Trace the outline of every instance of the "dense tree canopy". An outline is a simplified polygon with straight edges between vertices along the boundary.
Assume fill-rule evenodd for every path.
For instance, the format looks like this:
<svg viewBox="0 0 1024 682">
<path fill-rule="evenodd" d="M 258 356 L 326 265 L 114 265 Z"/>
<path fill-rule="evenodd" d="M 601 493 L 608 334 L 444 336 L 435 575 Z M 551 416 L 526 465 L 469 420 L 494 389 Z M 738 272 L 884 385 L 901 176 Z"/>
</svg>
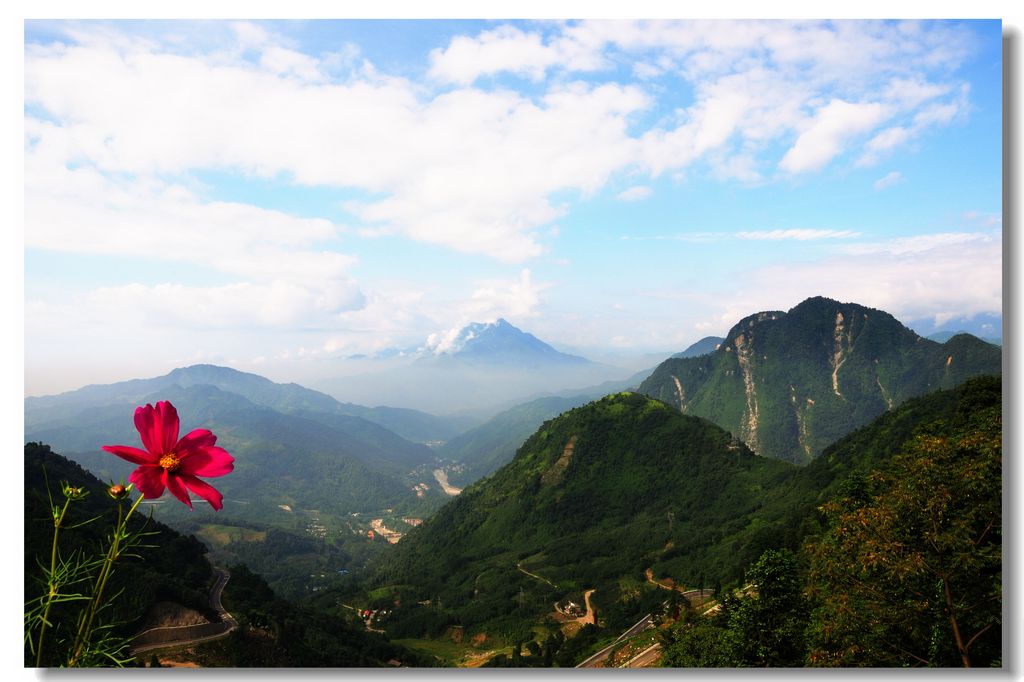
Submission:
<svg viewBox="0 0 1024 682">
<path fill-rule="evenodd" d="M 883 471 L 877 472 L 822 508 L 829 521 L 829 531 L 807 548 L 811 563 L 808 590 L 816 603 L 809 661 L 817 665 L 932 665 L 949 666 L 998 665 L 1000 661 L 1001 589 L 1001 416 L 997 407 L 980 411 L 953 434 L 922 434 Z"/>
</svg>

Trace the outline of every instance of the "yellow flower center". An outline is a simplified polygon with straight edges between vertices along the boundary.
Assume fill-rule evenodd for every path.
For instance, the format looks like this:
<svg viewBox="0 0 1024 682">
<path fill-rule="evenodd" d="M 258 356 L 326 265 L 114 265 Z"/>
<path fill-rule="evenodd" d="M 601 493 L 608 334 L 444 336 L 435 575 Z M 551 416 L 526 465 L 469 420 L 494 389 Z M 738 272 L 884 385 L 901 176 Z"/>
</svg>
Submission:
<svg viewBox="0 0 1024 682">
<path fill-rule="evenodd" d="M 180 466 L 180 459 L 173 453 L 164 454 L 159 461 L 159 466 L 163 467 L 169 472 L 175 472 Z"/>
</svg>

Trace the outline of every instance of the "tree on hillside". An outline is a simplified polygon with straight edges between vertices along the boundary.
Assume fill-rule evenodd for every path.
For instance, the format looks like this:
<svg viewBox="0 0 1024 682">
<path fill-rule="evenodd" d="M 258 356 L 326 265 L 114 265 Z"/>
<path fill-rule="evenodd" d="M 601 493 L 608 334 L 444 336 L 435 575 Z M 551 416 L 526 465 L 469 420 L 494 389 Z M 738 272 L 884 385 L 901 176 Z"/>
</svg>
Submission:
<svg viewBox="0 0 1024 682">
<path fill-rule="evenodd" d="M 810 635 L 809 664 L 831 666 L 998 666 L 1001 662 L 1001 413 L 997 405 L 979 412 L 955 430 L 938 423 L 917 438 L 885 470 L 847 488 L 821 508 L 829 523 L 828 531 L 805 547 L 810 563 L 808 594 L 814 605 Z"/>
<path fill-rule="evenodd" d="M 808 612 L 803 593 L 803 584 L 794 554 L 788 550 L 766 550 L 746 574 L 746 580 L 754 593 L 737 600 L 729 610 L 729 619 L 725 642 L 734 666 L 781 667 L 802 665 L 804 658 L 804 633 L 808 620 Z"/>
</svg>

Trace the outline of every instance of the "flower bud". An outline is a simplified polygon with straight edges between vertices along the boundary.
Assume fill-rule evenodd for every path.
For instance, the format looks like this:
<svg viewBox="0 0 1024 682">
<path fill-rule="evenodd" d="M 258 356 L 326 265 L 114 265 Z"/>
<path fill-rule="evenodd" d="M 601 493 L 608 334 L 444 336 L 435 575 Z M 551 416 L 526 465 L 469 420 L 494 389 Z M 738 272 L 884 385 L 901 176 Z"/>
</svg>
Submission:
<svg viewBox="0 0 1024 682">
<path fill-rule="evenodd" d="M 114 483 L 109 486 L 106 492 L 110 498 L 116 501 L 120 501 L 126 499 L 129 495 L 133 487 L 131 483 L 126 485 L 122 480 L 120 483 Z"/>
<path fill-rule="evenodd" d="M 71 486 L 68 482 L 64 481 L 62 484 L 62 492 L 66 498 L 72 501 L 77 501 L 82 499 L 88 495 L 88 491 L 81 487 Z"/>
</svg>

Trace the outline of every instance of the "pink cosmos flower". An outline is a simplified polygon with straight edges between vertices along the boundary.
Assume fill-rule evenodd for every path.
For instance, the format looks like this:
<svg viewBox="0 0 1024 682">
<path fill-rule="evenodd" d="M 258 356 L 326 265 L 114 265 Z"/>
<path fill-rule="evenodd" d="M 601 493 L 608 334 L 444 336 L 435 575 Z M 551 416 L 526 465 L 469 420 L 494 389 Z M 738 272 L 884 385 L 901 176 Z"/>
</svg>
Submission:
<svg viewBox="0 0 1024 682">
<path fill-rule="evenodd" d="M 177 498 L 192 508 L 189 490 L 205 500 L 216 510 L 222 509 L 222 494 L 197 476 L 211 477 L 225 475 L 233 470 L 233 458 L 225 449 L 215 446 L 216 436 L 207 429 L 196 429 L 178 440 L 179 418 L 173 405 L 167 401 L 158 401 L 155 407 L 149 404 L 136 408 L 134 422 L 146 450 L 121 445 L 103 446 L 102 449 L 130 462 L 141 465 L 128 477 L 147 499 L 159 498 L 166 488 Z"/>
</svg>

